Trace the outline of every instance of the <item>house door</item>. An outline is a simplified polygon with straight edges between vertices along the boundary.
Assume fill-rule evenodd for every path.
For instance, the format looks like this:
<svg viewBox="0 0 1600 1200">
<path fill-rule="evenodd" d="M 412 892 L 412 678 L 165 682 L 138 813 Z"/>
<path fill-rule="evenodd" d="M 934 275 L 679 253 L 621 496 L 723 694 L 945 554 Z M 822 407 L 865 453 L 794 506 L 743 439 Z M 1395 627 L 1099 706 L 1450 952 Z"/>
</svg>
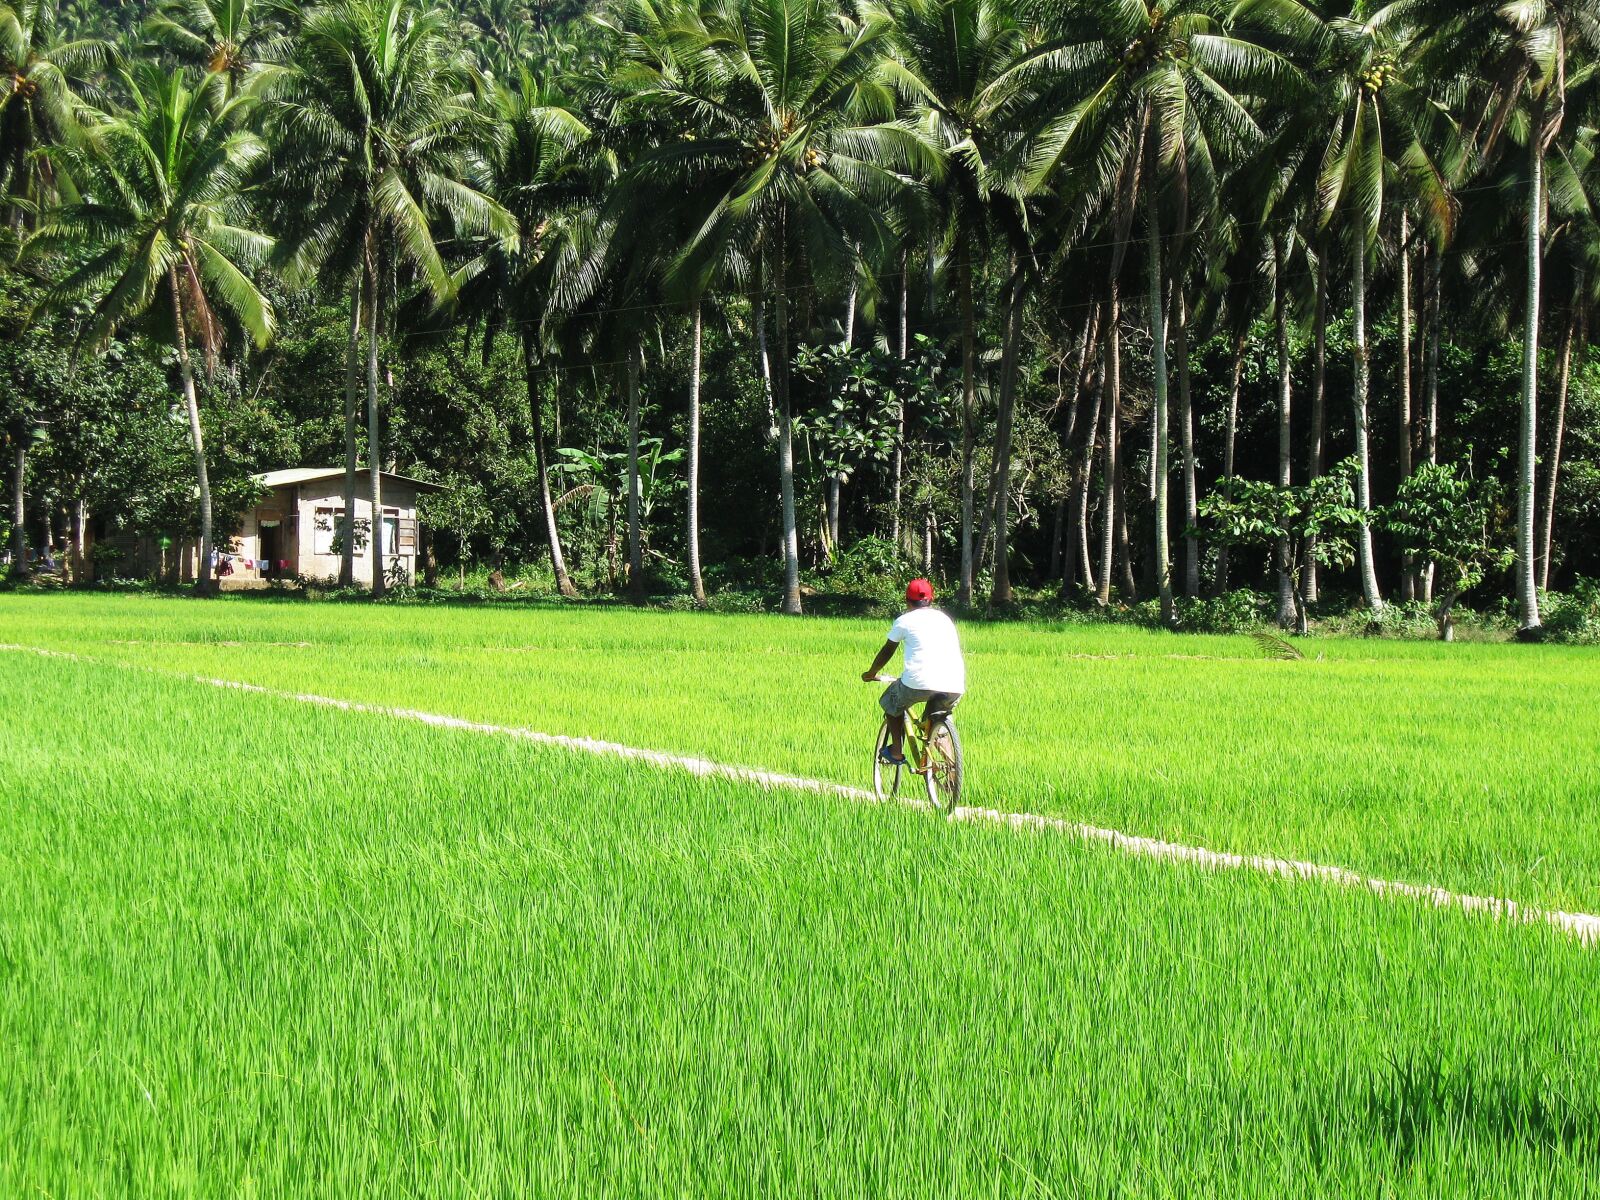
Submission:
<svg viewBox="0 0 1600 1200">
<path fill-rule="evenodd" d="M 280 525 L 264 526 L 260 530 L 260 556 L 267 564 L 262 573 L 263 578 L 276 579 L 279 575 L 278 565 L 281 557 L 282 531 Z"/>
</svg>

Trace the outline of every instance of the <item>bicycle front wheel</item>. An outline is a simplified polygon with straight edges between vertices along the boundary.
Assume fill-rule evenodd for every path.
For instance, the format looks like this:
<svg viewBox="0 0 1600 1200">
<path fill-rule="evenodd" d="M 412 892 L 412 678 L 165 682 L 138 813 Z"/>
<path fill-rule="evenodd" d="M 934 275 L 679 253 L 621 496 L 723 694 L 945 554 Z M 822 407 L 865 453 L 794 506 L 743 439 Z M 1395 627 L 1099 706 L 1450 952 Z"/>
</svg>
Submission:
<svg viewBox="0 0 1600 1200">
<path fill-rule="evenodd" d="M 936 809 L 948 815 L 960 804 L 963 767 L 961 741 L 952 717 L 944 717 L 933 724 L 927 737 L 925 781 L 928 802 Z"/>
<path fill-rule="evenodd" d="M 881 800 L 897 799 L 901 794 L 903 788 L 908 786 L 907 777 L 912 773 L 909 765 L 896 766 L 882 761 L 881 752 L 892 743 L 887 719 L 880 727 L 873 754 L 873 782 L 875 795 Z"/>
</svg>

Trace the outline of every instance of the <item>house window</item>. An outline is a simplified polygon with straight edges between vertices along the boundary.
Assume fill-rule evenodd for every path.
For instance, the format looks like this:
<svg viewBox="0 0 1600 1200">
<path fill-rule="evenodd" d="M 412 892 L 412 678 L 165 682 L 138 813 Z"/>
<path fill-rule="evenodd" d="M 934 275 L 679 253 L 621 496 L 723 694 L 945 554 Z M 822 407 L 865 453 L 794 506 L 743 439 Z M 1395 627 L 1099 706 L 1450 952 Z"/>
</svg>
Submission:
<svg viewBox="0 0 1600 1200">
<path fill-rule="evenodd" d="M 319 507 L 315 510 L 314 523 L 313 554 L 329 556 L 341 553 L 336 534 L 339 525 L 343 522 L 344 512 L 343 508 Z"/>
<path fill-rule="evenodd" d="M 383 518 L 383 550 L 388 555 L 393 555 L 399 553 L 399 534 L 400 522 L 398 509 L 385 508 Z"/>
</svg>

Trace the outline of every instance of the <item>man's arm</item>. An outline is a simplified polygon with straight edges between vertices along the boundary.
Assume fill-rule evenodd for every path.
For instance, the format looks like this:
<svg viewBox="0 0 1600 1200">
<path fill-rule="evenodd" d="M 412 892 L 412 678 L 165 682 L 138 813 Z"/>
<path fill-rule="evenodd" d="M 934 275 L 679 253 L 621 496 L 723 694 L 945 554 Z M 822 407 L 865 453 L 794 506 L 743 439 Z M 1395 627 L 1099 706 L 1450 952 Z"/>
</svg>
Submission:
<svg viewBox="0 0 1600 1200">
<path fill-rule="evenodd" d="M 899 647 L 899 643 L 893 640 L 887 640 L 880 650 L 871 667 L 862 676 L 863 682 L 875 682 L 879 674 L 895 654 Z"/>
</svg>

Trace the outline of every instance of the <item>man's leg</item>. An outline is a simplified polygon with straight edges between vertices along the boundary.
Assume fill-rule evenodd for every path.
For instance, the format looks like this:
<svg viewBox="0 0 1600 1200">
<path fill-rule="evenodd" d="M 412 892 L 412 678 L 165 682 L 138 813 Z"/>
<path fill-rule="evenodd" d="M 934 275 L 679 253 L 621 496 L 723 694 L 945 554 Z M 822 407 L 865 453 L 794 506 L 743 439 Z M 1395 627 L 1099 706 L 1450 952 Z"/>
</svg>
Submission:
<svg viewBox="0 0 1600 1200">
<path fill-rule="evenodd" d="M 886 718 L 890 736 L 891 747 L 894 757 L 903 757 L 903 745 L 905 733 L 905 719 L 903 715 L 890 715 Z"/>
</svg>

